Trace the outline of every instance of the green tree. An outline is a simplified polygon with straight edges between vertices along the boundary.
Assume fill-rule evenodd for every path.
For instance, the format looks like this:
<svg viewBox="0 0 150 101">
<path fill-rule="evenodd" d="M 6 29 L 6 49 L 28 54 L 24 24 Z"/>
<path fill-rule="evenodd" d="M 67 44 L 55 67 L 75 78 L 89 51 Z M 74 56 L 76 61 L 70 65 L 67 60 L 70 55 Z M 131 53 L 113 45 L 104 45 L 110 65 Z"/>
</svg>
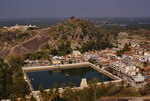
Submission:
<svg viewBox="0 0 150 101">
<path fill-rule="evenodd" d="M 55 56 L 56 55 L 58 55 L 58 50 L 57 49 L 53 49 L 52 51 L 51 49 L 51 54 Z"/>
<path fill-rule="evenodd" d="M 64 90 L 66 86 L 66 83 L 62 83 L 61 86 Z"/>
<path fill-rule="evenodd" d="M 66 101 L 80 101 L 76 99 L 75 92 L 71 90 L 73 89 L 68 88 L 66 88 L 64 92 L 63 96 Z"/>
<path fill-rule="evenodd" d="M 53 86 L 53 88 L 58 89 L 59 87 L 59 85 L 56 81 Z"/>
<path fill-rule="evenodd" d="M 40 85 L 39 88 L 40 93 L 43 94 L 44 94 L 44 91 L 45 89 L 43 85 Z"/>
<path fill-rule="evenodd" d="M 116 53 L 116 55 L 121 57 L 124 53 L 124 52 L 132 50 L 130 49 L 131 43 L 128 43 L 127 45 L 127 43 L 123 46 L 125 47 L 121 50 L 117 50 Z"/>
<path fill-rule="evenodd" d="M 76 85 L 74 83 L 70 81 L 68 84 L 70 88 L 74 87 Z"/>
<path fill-rule="evenodd" d="M 149 66 L 148 65 L 148 62 L 144 62 L 143 65 L 145 67 Z"/>
<path fill-rule="evenodd" d="M 146 84 L 143 88 L 144 89 L 141 89 L 140 93 L 143 95 L 149 95 L 150 93 L 150 84 Z"/>
<path fill-rule="evenodd" d="M 92 59 L 91 58 L 87 61 L 93 64 L 97 63 Z"/>
<path fill-rule="evenodd" d="M 32 96 L 31 95 L 30 101 L 36 101 L 36 99 Z"/>
<path fill-rule="evenodd" d="M 98 100 L 97 99 L 97 84 L 100 80 L 97 78 L 93 78 L 92 81 L 93 85 L 93 89 L 94 101 Z"/>
<path fill-rule="evenodd" d="M 23 61 L 21 57 L 19 56 L 12 56 L 14 57 L 10 57 L 7 59 L 7 63 L 5 63 L 3 59 L 0 59 L 0 97 L 3 98 L 9 98 L 9 97 L 13 99 L 18 98 L 16 97 L 21 97 L 22 99 L 25 95 L 29 94 L 29 87 L 25 81 L 24 80 L 22 71 L 21 67 L 23 63 Z"/>
<path fill-rule="evenodd" d="M 72 64 L 72 60 L 69 60 L 69 64 Z"/>
<path fill-rule="evenodd" d="M 123 51 L 129 51 L 130 49 L 131 43 L 126 44 L 128 43 L 126 43 L 124 46 Z"/>
</svg>

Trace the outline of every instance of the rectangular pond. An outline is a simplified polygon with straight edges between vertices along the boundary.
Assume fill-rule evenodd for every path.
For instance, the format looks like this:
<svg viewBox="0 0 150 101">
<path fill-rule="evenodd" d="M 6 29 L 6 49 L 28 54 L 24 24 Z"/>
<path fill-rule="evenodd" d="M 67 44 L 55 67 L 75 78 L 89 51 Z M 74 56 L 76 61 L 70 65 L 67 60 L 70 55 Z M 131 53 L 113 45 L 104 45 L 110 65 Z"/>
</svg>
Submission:
<svg viewBox="0 0 150 101">
<path fill-rule="evenodd" d="M 85 67 L 81 68 L 77 68 L 65 69 L 55 70 L 43 71 L 31 72 L 27 72 L 27 74 L 29 78 L 31 81 L 32 87 L 33 85 L 34 90 L 38 90 L 40 85 L 42 85 L 47 89 L 52 86 L 56 83 L 58 83 L 61 88 L 61 84 L 64 83 L 68 84 L 70 82 L 74 83 L 77 87 L 79 87 L 81 82 L 81 79 L 86 78 L 87 80 L 87 82 L 92 80 L 95 77 L 99 79 L 99 80 L 103 82 L 108 81 L 112 81 L 113 79 L 107 76 L 102 74 L 90 67 Z"/>
</svg>

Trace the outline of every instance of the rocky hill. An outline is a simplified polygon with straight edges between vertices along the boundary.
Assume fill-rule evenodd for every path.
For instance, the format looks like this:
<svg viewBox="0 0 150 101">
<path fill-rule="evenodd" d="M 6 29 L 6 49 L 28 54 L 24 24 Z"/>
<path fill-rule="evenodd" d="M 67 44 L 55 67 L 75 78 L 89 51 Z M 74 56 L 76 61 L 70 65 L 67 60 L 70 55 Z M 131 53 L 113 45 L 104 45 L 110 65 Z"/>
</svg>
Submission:
<svg viewBox="0 0 150 101">
<path fill-rule="evenodd" d="M 75 18 L 71 18 L 71 19 L 65 21 L 57 25 L 51 27 L 40 29 L 24 31 L 15 30 L 11 31 L 9 31 L 5 29 L 0 29 L 0 57 L 3 58 L 9 55 L 16 54 L 22 54 L 34 52 L 39 51 L 43 51 L 43 49 L 45 49 L 51 52 L 53 49 L 53 51 L 56 50 L 63 54 L 66 54 L 75 49 L 79 49 L 84 52 L 85 51 L 96 49 L 102 49 L 108 47 L 112 47 L 112 45 L 108 36 L 108 35 L 103 34 L 101 31 L 92 24 L 91 24 L 89 20 L 83 20 Z"/>
</svg>

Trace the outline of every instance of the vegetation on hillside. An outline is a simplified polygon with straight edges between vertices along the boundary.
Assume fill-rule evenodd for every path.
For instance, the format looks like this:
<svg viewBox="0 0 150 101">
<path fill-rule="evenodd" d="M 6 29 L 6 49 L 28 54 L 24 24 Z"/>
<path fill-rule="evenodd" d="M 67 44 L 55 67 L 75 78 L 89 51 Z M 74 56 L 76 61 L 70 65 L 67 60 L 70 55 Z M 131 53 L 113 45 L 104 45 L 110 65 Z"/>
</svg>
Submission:
<svg viewBox="0 0 150 101">
<path fill-rule="evenodd" d="M 6 45 L 17 43 L 26 39 L 27 38 L 31 37 L 34 33 L 31 31 L 25 31 L 23 32 L 19 30 L 15 30 L 9 31 L 10 30 L 1 29 L 0 32 L 0 45 L 3 45 L 1 46 Z"/>
<path fill-rule="evenodd" d="M 9 98 L 13 100 L 11 101 L 16 101 L 16 98 L 21 97 L 25 97 L 25 95 L 29 94 L 29 87 L 25 81 L 24 82 L 23 75 L 21 67 L 23 62 L 21 58 L 19 57 L 10 57 L 6 63 L 3 59 L 0 59 L 0 100 L 2 99 Z"/>
<path fill-rule="evenodd" d="M 71 52 L 71 50 L 77 49 L 81 51 L 82 52 L 90 51 L 94 50 L 98 50 L 107 48 L 111 48 L 114 47 L 113 43 L 114 39 L 117 35 L 118 31 L 114 30 L 113 27 L 114 26 L 108 27 L 104 27 L 98 28 L 96 27 L 87 20 L 83 20 L 79 19 L 72 17 L 74 18 L 72 18 L 57 25 L 49 29 L 49 33 L 50 35 L 53 39 L 56 44 L 54 44 L 53 49 L 51 49 L 52 56 L 53 55 L 65 55 Z M 52 46 L 51 44 L 48 45 Z"/>
<path fill-rule="evenodd" d="M 5 29 L 0 30 L 0 40 L 2 45 L 4 45 L 4 46 L 0 52 L 4 54 L 5 50 L 8 56 L 10 52 L 12 52 L 17 54 L 24 53 L 28 53 L 40 51 L 45 54 L 46 53 L 54 55 L 64 55 L 68 54 L 73 50 L 77 49 L 83 52 L 94 50 L 98 50 L 107 48 L 112 48 L 114 45 L 114 40 L 117 36 L 117 34 L 119 31 L 119 27 L 115 26 L 108 26 L 96 27 L 92 24 L 91 24 L 89 20 L 83 20 L 73 17 L 55 26 L 54 26 L 47 28 L 40 29 L 34 30 L 29 30 L 25 32 L 17 30 L 13 31 L 3 30 Z M 31 47 L 33 46 L 37 47 L 35 48 Z M 5 57 L 7 56 L 2 56 Z"/>
</svg>

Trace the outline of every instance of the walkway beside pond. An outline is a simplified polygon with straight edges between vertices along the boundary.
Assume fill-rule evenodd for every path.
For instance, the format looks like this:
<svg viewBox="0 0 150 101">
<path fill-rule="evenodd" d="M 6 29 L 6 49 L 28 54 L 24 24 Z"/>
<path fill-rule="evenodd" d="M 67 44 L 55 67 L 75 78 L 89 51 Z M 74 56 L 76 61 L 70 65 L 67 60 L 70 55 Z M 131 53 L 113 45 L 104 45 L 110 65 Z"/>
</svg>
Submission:
<svg viewBox="0 0 150 101">
<path fill-rule="evenodd" d="M 84 62 L 82 63 L 67 64 L 59 65 L 43 66 L 38 66 L 26 67 L 22 67 L 23 71 L 28 72 L 37 71 L 41 71 L 52 70 L 63 69 L 76 68 L 86 67 L 89 66 L 89 62 Z"/>
<path fill-rule="evenodd" d="M 101 68 L 100 67 L 88 62 L 83 62 L 81 63 L 68 64 L 58 65 L 44 66 L 28 67 L 22 67 L 23 73 L 24 73 L 24 77 L 26 81 L 30 87 L 30 89 L 32 92 L 34 94 L 40 91 L 35 91 L 31 84 L 31 80 L 29 80 L 28 75 L 25 73 L 28 72 L 40 71 L 53 70 L 66 69 L 75 68 L 79 68 L 90 67 L 107 76 L 115 80 L 111 81 L 104 82 L 104 84 L 106 84 L 110 82 L 115 83 L 121 82 L 123 80 L 121 79 L 120 78 Z M 74 87 L 76 88 L 72 88 L 75 89 L 83 89 L 83 87 Z M 61 88 L 58 90 L 61 92 L 63 92 L 63 89 Z M 102 83 L 98 83 L 96 84 L 100 84 Z"/>
<path fill-rule="evenodd" d="M 103 69 L 98 66 L 95 65 L 91 63 L 89 63 L 89 66 L 98 71 L 101 73 L 102 73 L 107 76 L 115 80 L 120 80 L 122 79 L 118 77 L 107 71 Z"/>
</svg>

